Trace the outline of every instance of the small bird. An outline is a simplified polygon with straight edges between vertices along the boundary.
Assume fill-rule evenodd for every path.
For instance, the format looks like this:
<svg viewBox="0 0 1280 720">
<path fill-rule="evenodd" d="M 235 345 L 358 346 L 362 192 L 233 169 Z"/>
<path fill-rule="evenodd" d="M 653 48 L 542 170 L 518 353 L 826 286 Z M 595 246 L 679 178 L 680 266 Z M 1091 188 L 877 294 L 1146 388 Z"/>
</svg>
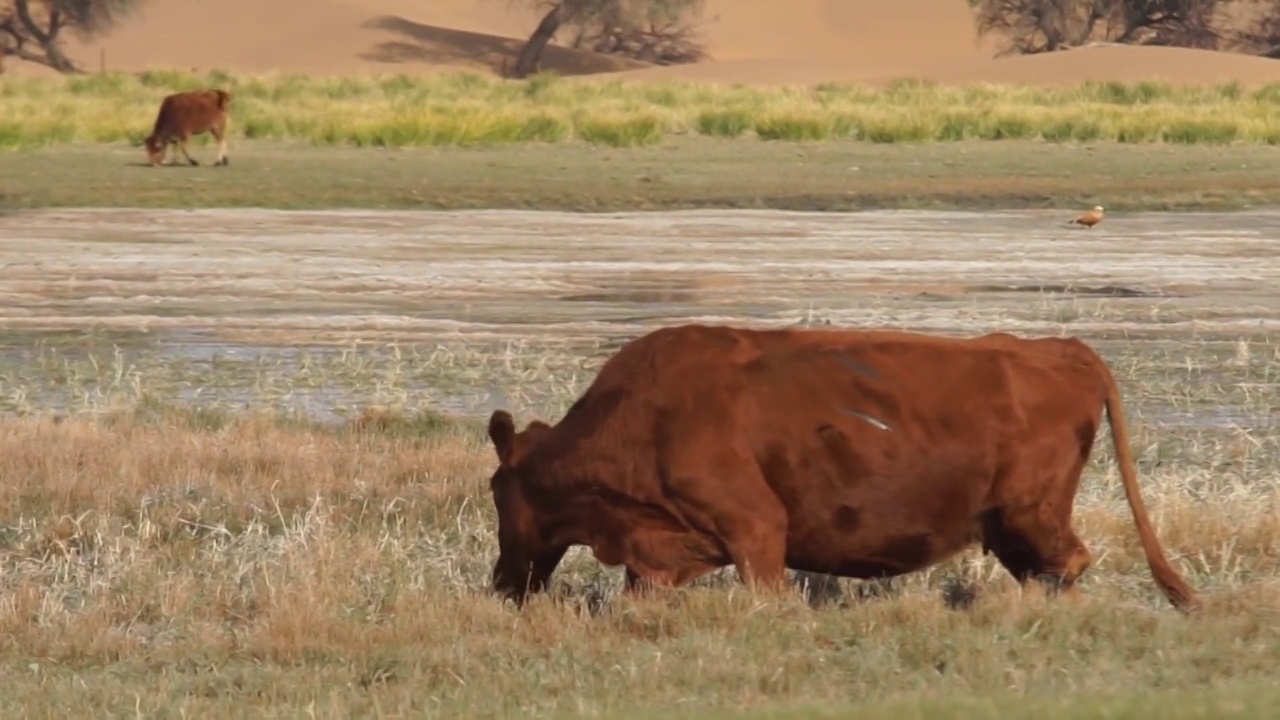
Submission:
<svg viewBox="0 0 1280 720">
<path fill-rule="evenodd" d="M 1067 223 L 1068 225 L 1075 224 L 1079 224 L 1091 229 L 1095 225 L 1103 220 L 1104 214 L 1104 210 L 1103 206 L 1099 205 L 1090 210 L 1083 213 L 1073 220 Z"/>
</svg>

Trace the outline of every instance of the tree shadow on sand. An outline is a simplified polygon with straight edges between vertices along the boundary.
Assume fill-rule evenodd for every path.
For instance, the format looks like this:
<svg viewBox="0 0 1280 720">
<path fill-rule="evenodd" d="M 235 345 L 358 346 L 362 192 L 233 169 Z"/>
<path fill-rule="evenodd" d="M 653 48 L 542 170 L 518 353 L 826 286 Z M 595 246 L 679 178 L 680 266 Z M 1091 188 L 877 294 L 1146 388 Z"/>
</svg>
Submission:
<svg viewBox="0 0 1280 720">
<path fill-rule="evenodd" d="M 383 30 L 400 35 L 402 39 L 382 42 L 360 55 L 362 60 L 387 64 L 474 65 L 482 66 L 500 74 L 505 62 L 512 65 L 525 41 L 417 23 L 398 16 L 384 15 L 365 22 L 363 27 Z M 540 69 L 563 75 L 586 75 L 644 68 L 651 65 L 628 59 L 556 46 L 548 46 L 542 55 Z"/>
</svg>

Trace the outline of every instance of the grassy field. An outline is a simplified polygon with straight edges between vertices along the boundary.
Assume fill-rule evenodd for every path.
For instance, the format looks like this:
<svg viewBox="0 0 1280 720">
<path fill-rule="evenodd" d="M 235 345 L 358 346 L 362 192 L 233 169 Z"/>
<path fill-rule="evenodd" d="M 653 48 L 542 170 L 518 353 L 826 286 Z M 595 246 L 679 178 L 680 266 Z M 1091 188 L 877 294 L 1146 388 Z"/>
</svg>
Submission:
<svg viewBox="0 0 1280 720">
<path fill-rule="evenodd" d="M 603 570 L 582 550 L 573 550 L 560 570 L 555 597 L 536 600 L 521 615 L 484 591 L 497 546 L 487 481 L 494 457 L 478 423 L 369 404 L 340 425 L 269 411 L 270 393 L 340 386 L 393 398 L 413 378 L 372 359 L 370 347 L 325 361 L 295 357 L 289 372 L 235 380 L 257 391 L 248 409 L 178 401 L 194 388 L 226 388 L 226 374 L 247 370 L 215 364 L 208 377 L 158 370 L 112 344 L 76 358 L 50 349 L 7 363 L 0 384 L 5 397 L 34 396 L 52 386 L 73 386 L 81 402 L 59 417 L 15 404 L 0 424 L 0 634 L 0 672 L 6 711 L 22 717 L 145 715 L 184 716 L 717 717 L 717 712 L 748 711 L 751 717 L 1034 718 L 1259 717 L 1280 699 L 1274 680 L 1280 657 L 1280 436 L 1244 421 L 1161 426 L 1141 421 L 1169 407 L 1200 412 L 1231 407 L 1243 418 L 1267 419 L 1275 408 L 1280 345 L 1266 338 L 1233 355 L 1187 336 L 1107 346 L 1128 403 L 1144 496 L 1166 551 L 1207 601 L 1204 614 L 1189 618 L 1170 609 L 1153 587 L 1106 443 L 1100 442 L 1078 501 L 1077 527 L 1097 558 L 1078 602 L 1047 599 L 1034 587 L 1023 594 L 995 563 L 974 550 L 936 569 L 887 584 L 847 583 L 837 594 L 750 596 L 725 572 L 688 590 L 635 601 L 619 597 L 619 570 Z M 573 363 L 531 347 L 491 366 L 532 386 L 558 387 L 563 401 L 575 396 L 605 353 Z M 413 361 L 467 379 L 476 368 L 424 352 Z M 952 609 L 947 602 L 970 595 L 973 604 Z"/>
<path fill-rule="evenodd" d="M 1271 297 L 1247 271 L 1187 276 L 1228 296 L 1232 308 L 1175 297 L 1140 307 L 1088 299 L 1065 306 L 1031 295 L 965 300 L 967 323 L 1054 320 L 1064 329 L 1096 304 L 1095 333 L 1122 386 L 1146 505 L 1166 552 L 1206 602 L 1202 615 L 1181 616 L 1156 593 L 1105 441 L 1098 443 L 1077 504 L 1076 528 L 1096 557 L 1075 603 L 1021 590 L 993 560 L 973 550 L 932 570 L 888 583 L 844 582 L 809 595 L 751 596 L 726 571 L 689 589 L 640 600 L 620 598 L 621 573 L 574 549 L 560 568 L 555 591 L 518 613 L 485 591 L 497 547 L 488 479 L 495 460 L 478 418 L 439 414 L 435 399 L 486 387 L 504 396 L 522 423 L 535 413 L 556 420 L 612 348 L 514 342 L 495 348 L 469 336 L 452 345 L 360 342 L 261 357 L 160 346 L 161 330 L 82 333 L 0 330 L 0 704 L 13 717 L 606 717 L 1161 718 L 1258 718 L 1280 702 L 1280 469 L 1280 340 L 1234 321 Z M 706 207 L 790 208 L 1107 206 L 1109 210 L 1235 208 L 1280 201 L 1275 88 L 1194 90 L 1096 85 L 1070 91 L 943 90 L 906 84 L 878 94 L 852 89 L 771 91 L 664 86 L 640 90 L 567 81 L 238 79 L 158 74 L 0 82 L 1 209 L 80 206 L 638 209 Z M 62 312 L 137 313 L 141 322 L 208 302 L 231 314 L 260 292 L 269 312 L 284 312 L 306 282 L 318 283 L 312 312 L 387 312 L 377 296 L 395 277 L 337 282 L 315 264 L 333 252 L 244 254 L 254 270 L 166 288 L 129 273 L 154 274 L 132 237 L 53 241 L 59 252 L 16 257 L 5 288 L 35 320 Z M 212 82 L 232 88 L 236 116 L 230 168 L 144 168 L 139 147 L 163 91 Z M 730 288 L 744 308 L 789 286 L 774 282 Z M 935 317 L 947 307 L 930 299 L 882 317 Z M 1177 325 L 1204 310 L 1229 330 Z M 537 290 L 526 304 L 557 302 L 556 292 Z M 822 142 L 855 129 L 867 142 Z M 425 312 L 425 295 L 391 299 Z M 240 330 L 254 342 L 267 342 L 270 331 Z M 302 261 L 319 279 L 286 269 Z M 639 246 L 609 251 L 647 258 Z"/>
<path fill-rule="evenodd" d="M 1185 88 L 1157 84 L 1087 83 L 1073 89 L 983 86 L 952 88 L 905 80 L 883 90 L 826 84 L 810 88 L 765 89 L 676 83 L 645 84 L 570 80 L 539 76 L 526 81 L 502 81 L 471 74 L 378 78 L 238 77 L 219 71 L 203 76 L 171 72 L 149 72 L 136 75 L 116 73 L 53 80 L 9 79 L 0 81 L 0 149 L 79 143 L 139 143 L 148 132 L 160 99 L 166 92 L 208 86 L 221 86 L 232 93 L 234 138 L 299 140 L 321 145 L 438 146 L 581 142 L 610 146 L 649 146 L 675 134 L 805 141 L 847 139 L 881 143 L 975 140 L 1042 139 L 1046 141 L 1199 144 L 1280 143 L 1280 84 L 1247 89 L 1238 84 Z"/>
<path fill-rule="evenodd" d="M 0 150 L 0 209 L 61 206 L 499 208 L 606 210 L 723 207 L 840 210 L 892 207 L 1074 207 L 1102 203 L 1110 209 L 1231 209 L 1280 202 L 1280 86 L 1180 88 L 1152 83 L 1133 85 L 1088 83 L 1070 90 L 1023 87 L 948 88 L 907 81 L 882 90 L 830 85 L 777 89 L 565 80 L 544 76 L 512 83 L 470 75 L 370 78 L 245 77 L 154 72 L 44 80 L 0 79 Z M 231 169 L 144 168 L 140 140 L 149 132 L 159 99 L 167 92 L 211 85 L 232 91 Z M 195 153 L 212 163 L 212 144 L 206 134 L 193 141 Z"/>
<path fill-rule="evenodd" d="M 421 148 L 387 149 L 332 147 L 259 140 L 231 142 L 231 167 L 213 168 L 213 146 L 197 142 L 193 152 L 206 166 L 146 168 L 143 149 L 123 145 L 67 146 L 0 154 L 0 208 L 99 206 L 151 207 L 402 208 L 501 208 L 603 211 L 716 207 L 844 210 L 875 208 L 991 208 L 1052 207 L 1068 213 L 1100 203 L 1110 210 L 1235 209 L 1280 202 L 1280 146 L 1180 146 L 1176 151 L 1162 145 L 1105 143 L 1059 144 L 1021 140 L 888 145 L 864 143 L 774 143 L 681 136 L 645 148 L 604 148 L 578 143 L 554 144 L 531 143 L 494 148 Z"/>
</svg>

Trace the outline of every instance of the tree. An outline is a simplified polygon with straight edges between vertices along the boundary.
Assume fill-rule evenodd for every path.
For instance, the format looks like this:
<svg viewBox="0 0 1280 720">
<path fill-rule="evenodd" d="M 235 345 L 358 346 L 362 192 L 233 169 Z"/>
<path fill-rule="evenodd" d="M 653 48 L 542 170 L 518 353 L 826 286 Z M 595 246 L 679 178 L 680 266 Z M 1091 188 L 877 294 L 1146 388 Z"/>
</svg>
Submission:
<svg viewBox="0 0 1280 720">
<path fill-rule="evenodd" d="M 978 36 L 994 33 L 1003 35 L 1007 43 L 1001 54 L 1050 52 L 1078 46 L 1093 40 L 1126 44 L 1157 45 L 1217 49 L 1223 39 L 1215 24 L 1220 7 L 1231 0 L 977 0 L 970 3 L 975 6 Z"/>
<path fill-rule="evenodd" d="M 546 11 L 529 39 L 522 48 L 509 75 L 513 77 L 523 78 L 536 71 L 542 53 L 562 27 L 571 27 L 578 31 L 570 46 L 626 56 L 661 64 L 702 60 L 705 55 L 689 22 L 690 18 L 701 12 L 705 0 L 510 0 L 514 3 Z"/>
<path fill-rule="evenodd" d="M 1089 3 L 1088 12 L 1081 12 L 1086 4 L 1080 0 L 978 0 L 976 7 L 977 32 L 980 37 L 994 32 L 1003 35 L 1006 43 L 1000 54 L 1018 53 L 1029 54 L 1054 51 L 1081 44 L 1091 36 L 1100 18 L 1101 6 L 1108 4 L 1106 0 Z"/>
<path fill-rule="evenodd" d="M 0 56 L 12 56 L 51 67 L 63 73 L 75 73 L 84 72 L 62 50 L 62 33 L 68 29 L 85 38 L 95 37 L 112 29 L 118 21 L 141 5 L 146 0 L 0 0 Z"/>
<path fill-rule="evenodd" d="M 1269 58 L 1280 59 L 1280 0 L 1268 0 L 1255 18 L 1250 26 L 1235 35 L 1235 39 L 1242 47 L 1253 53 Z"/>
<path fill-rule="evenodd" d="M 1113 2 L 1113 16 L 1119 18 L 1116 42 L 1210 49 L 1217 49 L 1223 39 L 1214 22 L 1224 0 L 1127 0 L 1123 2 Z"/>
</svg>

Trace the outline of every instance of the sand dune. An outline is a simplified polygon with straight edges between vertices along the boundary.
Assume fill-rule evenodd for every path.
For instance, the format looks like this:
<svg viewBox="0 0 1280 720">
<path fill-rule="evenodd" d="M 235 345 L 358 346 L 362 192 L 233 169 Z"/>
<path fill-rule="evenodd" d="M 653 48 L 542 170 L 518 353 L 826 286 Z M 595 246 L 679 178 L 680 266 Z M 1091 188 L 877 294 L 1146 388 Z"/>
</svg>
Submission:
<svg viewBox="0 0 1280 720">
<path fill-rule="evenodd" d="M 1280 61 L 1236 54 L 1179 48 L 1123 46 L 1095 46 L 1048 54 L 999 58 L 952 58 L 945 62 L 886 62 L 874 64 L 839 64 L 826 59 L 748 59 L 626 71 L 609 75 L 613 78 L 639 81 L 669 79 L 753 85 L 810 84 L 821 82 L 857 83 L 878 87 L 900 78 L 919 78 L 946 84 L 990 83 L 994 84 L 1077 85 L 1086 81 L 1134 82 L 1152 80 L 1181 84 L 1208 84 L 1235 81 L 1247 86 L 1280 82 Z"/>
<path fill-rule="evenodd" d="M 721 61 L 766 59 L 805 60 L 824 59 L 838 65 L 861 64 L 939 63 L 958 58 L 991 57 L 995 52 L 976 43 L 973 23 L 965 0 L 895 0 L 891 4 L 882 0 L 787 0 L 781 13 L 779 0 L 707 0 L 701 33 L 714 59 Z"/>
<path fill-rule="evenodd" d="M 108 69 L 135 71 L 152 68 L 221 69 L 245 72 L 291 72 L 321 74 L 384 72 L 422 73 L 455 70 L 495 72 L 504 57 L 513 57 L 538 21 L 535 15 L 510 9 L 505 0 L 264 0 L 152 0 L 143 13 L 98 42 L 68 42 L 72 55 L 96 70 L 100 49 L 105 50 Z M 554 46 L 543 55 L 542 67 L 567 75 L 606 72 L 645 67 L 644 63 Z"/>
<path fill-rule="evenodd" d="M 1132 82 L 1151 79 L 1174 83 L 1198 84 L 1236 81 L 1248 85 L 1280 82 L 1280 61 L 1256 56 L 1182 48 L 1122 46 L 1091 46 L 1056 53 L 974 61 L 934 69 L 930 76 L 941 82 L 968 82 L 976 78 L 984 82 L 1014 84 L 1077 84 L 1086 80 Z"/>
<path fill-rule="evenodd" d="M 591 75 L 630 80 L 682 79 L 743 84 L 808 84 L 833 81 L 881 84 L 897 78 L 914 77 L 948 83 L 1074 84 L 1088 79 L 1131 81 L 1149 79 L 1193 83 L 1233 81 L 1249 84 L 1280 81 L 1280 61 L 1232 54 L 1166 48 L 1094 47 L 1047 55 L 995 59 L 993 42 L 977 42 L 965 0 L 788 0 L 781 12 L 777 0 L 707 0 L 700 30 L 713 60 L 690 66 L 660 67 L 554 46 L 544 55 L 543 68 L 567 75 Z M 108 69 L 135 71 L 151 68 L 222 69 L 243 72 L 295 72 L 317 74 L 429 72 L 464 70 L 492 73 L 514 55 L 538 21 L 538 14 L 505 0 L 152 0 L 144 12 L 101 41 L 68 41 L 68 51 L 92 69 L 103 51 Z M 11 70 L 19 74 L 47 72 L 29 64 L 10 61 Z"/>
</svg>

